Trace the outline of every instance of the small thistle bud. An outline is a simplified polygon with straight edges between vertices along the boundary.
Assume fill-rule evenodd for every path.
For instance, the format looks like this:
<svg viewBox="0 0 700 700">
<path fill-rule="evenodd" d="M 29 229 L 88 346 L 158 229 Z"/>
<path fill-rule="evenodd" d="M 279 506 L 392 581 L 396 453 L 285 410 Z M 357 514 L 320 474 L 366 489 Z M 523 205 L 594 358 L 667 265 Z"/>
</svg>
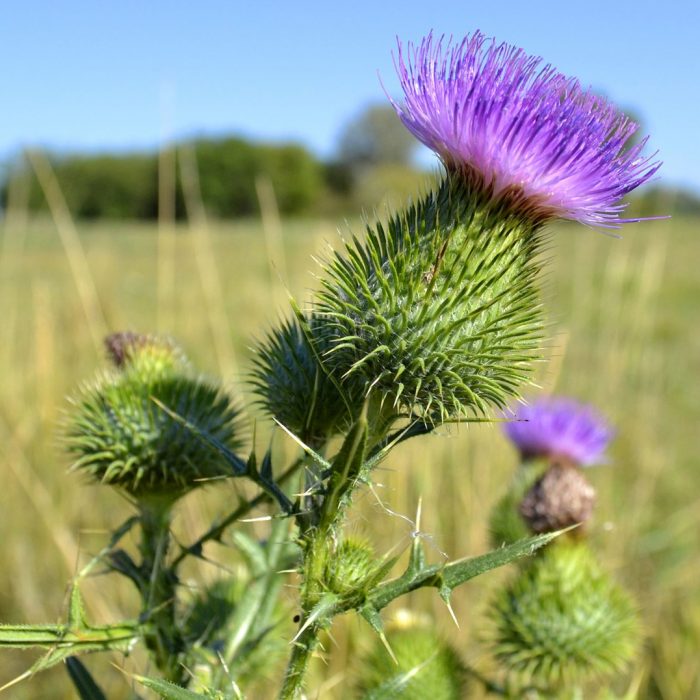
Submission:
<svg viewBox="0 0 700 700">
<path fill-rule="evenodd" d="M 119 334 L 108 338 L 108 346 L 118 369 L 102 374 L 94 384 L 83 389 L 74 401 L 75 409 L 70 419 L 67 435 L 68 450 L 77 458 L 72 468 L 88 474 L 95 480 L 121 488 L 135 496 L 162 494 L 180 495 L 203 480 L 231 475 L 230 466 L 217 450 L 200 439 L 188 425 L 193 426 L 232 451 L 240 447 L 239 414 L 230 397 L 218 387 L 192 374 L 183 356 L 172 343 L 147 336 Z"/>
<path fill-rule="evenodd" d="M 459 700 L 465 696 L 466 672 L 457 652 L 430 626 L 417 623 L 409 625 L 402 625 L 389 630 L 387 634 L 387 642 L 395 657 L 394 661 L 385 646 L 378 640 L 371 652 L 362 662 L 358 696 L 366 700 L 391 700 L 398 698 L 405 700 Z"/>
<path fill-rule="evenodd" d="M 595 490 L 576 466 L 566 462 L 555 462 L 534 484 L 526 494 L 520 504 L 519 512 L 533 533 L 541 533 L 550 532 L 580 523 L 584 523 L 591 517 L 596 497 Z"/>
<path fill-rule="evenodd" d="M 607 676 L 621 670 L 633 656 L 639 644 L 640 633 L 634 605 L 628 594 L 601 571 L 585 543 L 568 541 L 554 543 L 522 569 L 514 581 L 497 595 L 490 605 L 489 614 L 494 626 L 492 644 L 494 653 L 512 683 L 523 687 L 532 685 L 551 692 Z"/>
<path fill-rule="evenodd" d="M 350 398 L 341 394 L 338 385 L 331 380 L 318 360 L 328 347 L 321 332 L 313 335 L 317 348 L 312 347 L 298 321 L 294 319 L 286 322 L 272 331 L 264 341 L 258 345 L 255 351 L 253 374 L 252 378 L 255 391 L 264 410 L 306 441 L 312 444 L 322 444 L 329 437 L 347 427 L 350 422 L 349 410 Z M 316 317 L 311 317 L 309 327 L 316 330 L 318 325 Z"/>
<path fill-rule="evenodd" d="M 339 595 L 346 595 L 362 590 L 372 579 L 377 570 L 377 565 L 373 549 L 369 543 L 362 539 L 349 537 L 341 542 L 327 560 L 324 576 L 325 583 L 330 591 Z"/>
</svg>

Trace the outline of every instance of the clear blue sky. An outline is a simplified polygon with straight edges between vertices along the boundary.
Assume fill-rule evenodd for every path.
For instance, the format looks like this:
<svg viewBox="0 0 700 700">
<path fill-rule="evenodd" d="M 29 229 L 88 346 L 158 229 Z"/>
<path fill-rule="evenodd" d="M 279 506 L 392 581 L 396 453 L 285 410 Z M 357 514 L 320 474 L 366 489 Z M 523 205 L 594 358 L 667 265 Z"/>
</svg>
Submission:
<svg viewBox="0 0 700 700">
<path fill-rule="evenodd" d="M 121 149 L 155 146 L 166 132 L 176 136 L 233 131 L 260 138 L 301 140 L 320 155 L 331 155 L 341 126 L 368 102 L 385 99 L 376 75 L 379 70 L 389 89 L 396 88 L 391 57 L 396 35 L 416 41 L 430 29 L 460 36 L 475 29 L 525 48 L 596 88 L 641 116 L 664 163 L 661 180 L 700 188 L 700 39 L 700 2 L 696 0 L 591 0 L 584 2 L 557 0 L 457 0 L 258 1 L 91 1 L 37 2 L 27 0 L 6 6 L 0 26 L 0 56 L 3 65 L 0 116 L 0 160 L 21 145 L 45 145 L 60 149 Z"/>
</svg>

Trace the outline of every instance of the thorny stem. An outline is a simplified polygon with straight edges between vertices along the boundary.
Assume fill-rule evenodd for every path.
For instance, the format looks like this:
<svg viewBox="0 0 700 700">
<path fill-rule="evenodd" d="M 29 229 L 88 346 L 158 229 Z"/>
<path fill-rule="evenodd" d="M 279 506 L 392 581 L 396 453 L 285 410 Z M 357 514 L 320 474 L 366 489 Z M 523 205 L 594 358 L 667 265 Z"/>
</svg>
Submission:
<svg viewBox="0 0 700 700">
<path fill-rule="evenodd" d="M 316 519 L 298 519 L 304 555 L 302 567 L 303 581 L 301 593 L 301 626 L 293 647 L 280 695 L 280 700 L 296 700 L 302 697 L 306 671 L 311 657 L 319 645 L 318 635 L 338 611 L 333 605 L 323 612 L 319 609 L 326 588 L 324 584 L 325 568 L 332 551 L 334 538 L 337 534 L 345 512 L 344 500 L 358 484 L 358 475 L 362 471 L 367 441 L 368 425 L 366 409 L 363 409 L 355 424 L 348 432 L 341 448 L 333 462 L 332 470 L 323 502 L 316 504 Z M 386 434 L 390 425 L 386 422 L 382 424 L 379 430 Z"/>
<path fill-rule="evenodd" d="M 302 697 L 304 680 L 310 659 L 319 645 L 318 635 L 320 630 L 319 626 L 312 624 L 305 629 L 293 643 L 293 648 L 279 697 L 280 700 L 297 700 Z"/>
</svg>

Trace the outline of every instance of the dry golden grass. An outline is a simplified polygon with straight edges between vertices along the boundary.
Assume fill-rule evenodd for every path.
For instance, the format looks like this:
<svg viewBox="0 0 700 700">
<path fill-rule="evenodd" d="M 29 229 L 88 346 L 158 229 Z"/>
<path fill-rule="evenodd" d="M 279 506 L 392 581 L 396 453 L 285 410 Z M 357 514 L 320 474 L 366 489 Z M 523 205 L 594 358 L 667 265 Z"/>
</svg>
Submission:
<svg viewBox="0 0 700 700">
<path fill-rule="evenodd" d="M 62 614 L 67 581 L 83 559 L 100 548 L 108 530 L 128 516 L 128 505 L 116 495 L 67 474 L 58 425 L 69 393 L 103 364 L 96 341 L 106 328 L 170 332 L 204 371 L 221 376 L 243 396 L 252 340 L 285 312 L 286 288 L 301 300 L 315 284 L 313 254 L 322 253 L 326 243 L 340 244 L 334 225 L 323 220 L 280 222 L 268 206 L 263 222 L 209 223 L 197 203 L 195 168 L 189 183 L 190 226 L 177 226 L 165 215 L 158 224 L 74 223 L 55 198 L 54 220 L 28 220 L 21 206 L 21 182 L 12 190 L 15 204 L 3 222 L 0 267 L 0 512 L 0 620 L 10 622 L 56 621 Z M 544 391 L 563 392 L 597 404 L 619 429 L 609 464 L 590 473 L 600 495 L 593 537 L 604 561 L 639 598 L 648 636 L 644 656 L 619 689 L 637 683 L 640 697 L 678 700 L 700 696 L 697 656 L 700 633 L 699 579 L 700 485 L 696 428 L 700 421 L 700 347 L 697 264 L 700 248 L 694 221 L 673 220 L 629 226 L 620 241 L 569 225 L 555 230 L 550 248 L 551 264 L 543 288 L 552 323 L 552 340 L 537 378 Z M 475 425 L 440 432 L 399 448 L 376 476 L 376 498 L 369 490 L 359 498 L 349 526 L 372 536 L 379 552 L 410 541 L 411 524 L 387 510 L 412 517 L 421 498 L 423 503 L 423 527 L 430 556 L 477 554 L 488 547 L 485 524 L 490 506 L 501 493 L 517 458 L 495 426 Z M 480 610 L 491 586 L 507 572 L 497 572 L 465 586 L 454 599 L 454 610 L 463 627 L 456 629 L 434 591 L 421 591 L 402 603 L 432 614 L 470 662 L 483 663 L 478 637 Z M 349 660 L 363 644 L 363 624 L 349 617 L 335 625 L 327 663 L 314 666 L 314 684 L 321 698 L 347 697 Z M 85 593 L 95 621 L 134 615 L 135 598 L 119 583 L 104 577 L 92 581 Z M 230 486 L 192 494 L 179 513 L 177 527 L 187 539 L 203 529 L 212 513 L 222 512 L 235 491 Z M 10 690 L 11 698 L 73 698 L 66 672 L 59 668 Z M 128 682 L 104 658 L 87 661 L 107 686 L 110 699 L 128 697 Z M 28 655 L 2 652 L 0 685 L 27 668 Z M 112 660 L 130 670 L 144 670 L 138 657 Z M 209 578 L 218 572 L 205 566 L 190 573 Z M 278 451 L 291 454 L 292 447 L 279 438 Z M 258 187 L 264 201 L 266 183 Z"/>
</svg>

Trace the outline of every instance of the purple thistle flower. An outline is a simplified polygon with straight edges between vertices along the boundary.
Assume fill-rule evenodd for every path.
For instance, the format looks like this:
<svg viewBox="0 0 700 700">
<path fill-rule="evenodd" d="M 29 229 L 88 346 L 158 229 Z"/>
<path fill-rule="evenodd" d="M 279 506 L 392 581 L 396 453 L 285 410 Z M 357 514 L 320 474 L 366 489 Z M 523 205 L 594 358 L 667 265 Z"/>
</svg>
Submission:
<svg viewBox="0 0 700 700">
<path fill-rule="evenodd" d="M 648 138 L 628 147 L 628 141 L 639 126 L 605 99 L 582 88 L 579 82 L 556 71 L 552 66 L 518 48 L 488 39 L 478 31 L 457 45 L 428 35 L 417 47 L 409 43 L 405 52 L 399 41 L 396 69 L 406 98 L 403 106 L 391 101 L 406 128 L 440 157 L 448 170 L 458 170 L 490 192 L 493 197 L 504 196 L 537 217 L 559 217 L 611 229 L 639 219 L 621 219 L 619 215 L 626 205 L 619 203 L 622 197 L 651 178 L 662 164 L 642 154 Z"/>
<path fill-rule="evenodd" d="M 560 397 L 545 397 L 535 401 L 530 405 L 514 407 L 508 410 L 505 415 L 511 421 L 504 424 L 504 432 L 519 450 L 524 459 L 539 457 L 566 457 L 582 467 L 601 461 L 607 446 L 613 435 L 613 430 L 607 421 L 591 406 L 579 403 L 572 399 Z"/>
</svg>

